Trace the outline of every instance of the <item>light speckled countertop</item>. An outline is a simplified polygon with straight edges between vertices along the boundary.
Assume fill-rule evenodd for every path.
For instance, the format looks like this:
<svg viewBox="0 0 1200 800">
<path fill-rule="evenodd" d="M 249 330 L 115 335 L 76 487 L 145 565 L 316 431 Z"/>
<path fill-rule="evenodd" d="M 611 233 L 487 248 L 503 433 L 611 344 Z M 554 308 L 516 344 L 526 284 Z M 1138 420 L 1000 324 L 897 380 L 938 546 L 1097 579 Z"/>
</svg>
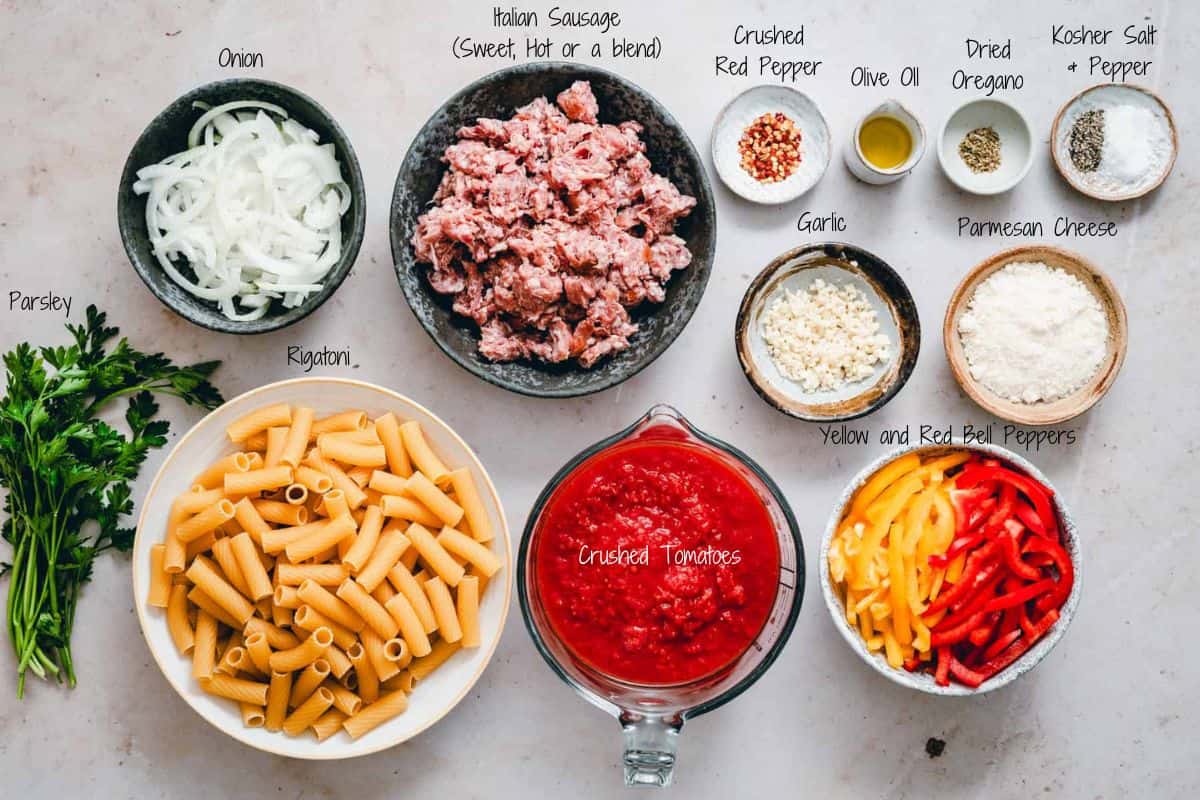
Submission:
<svg viewBox="0 0 1200 800">
<path fill-rule="evenodd" d="M 931 151 L 913 175 L 891 188 L 872 189 L 854 181 L 838 158 L 811 194 L 783 208 L 751 207 L 715 183 L 721 231 L 712 281 L 692 324 L 660 361 L 619 388 L 580 401 L 544 402 L 515 396 L 470 377 L 436 350 L 406 308 L 390 266 L 386 213 L 395 174 L 411 135 L 449 94 L 503 62 L 451 61 L 447 47 L 454 34 L 487 35 L 492 8 L 484 3 L 144 4 L 0 3 L 0 345 L 60 340 L 62 315 L 10 312 L 8 290 L 70 293 L 75 320 L 89 301 L 103 306 L 134 342 L 163 349 L 176 359 L 225 358 L 220 382 L 227 396 L 298 372 L 286 364 L 287 345 L 350 347 L 356 366 L 337 373 L 395 386 L 444 416 L 492 467 L 515 534 L 544 481 L 573 453 L 664 400 L 759 460 L 787 492 L 805 534 L 810 588 L 790 644 L 764 679 L 738 701 L 684 727 L 674 797 L 758 797 L 799 792 L 812 797 L 1190 797 L 1200 789 L 1195 743 L 1200 684 L 1196 679 L 1199 540 L 1195 494 L 1200 285 L 1184 250 L 1200 224 L 1193 132 L 1200 124 L 1194 78 L 1200 68 L 1200 7 L 1154 0 L 1122 14 L 1121 3 L 965 2 L 938 13 L 917 2 L 896 2 L 885 16 L 865 0 L 835 3 L 704 4 L 622 3 L 627 36 L 661 35 L 665 52 L 660 62 L 601 62 L 640 84 L 667 104 L 703 150 L 718 108 L 757 79 L 710 78 L 714 54 L 729 51 L 735 24 L 807 24 L 811 56 L 827 61 L 819 77 L 798 83 L 821 104 L 839 146 L 858 116 L 889 93 L 900 98 L 934 131 L 965 94 L 948 87 L 968 36 L 1013 37 L 1014 62 L 977 69 L 1023 72 L 1027 87 L 1013 96 L 1035 128 L 1039 158 L 1015 191 L 993 198 L 965 197 L 944 180 Z M 1128 307 L 1132 342 L 1123 372 L 1108 398 L 1076 424 L 1080 443 L 1032 454 L 1074 507 L 1085 549 L 1084 601 L 1068 634 L 1041 667 L 1008 688 L 974 701 L 919 696 L 889 683 L 861 664 L 833 629 L 816 587 L 815 554 L 833 497 L 879 447 L 825 448 L 817 427 L 789 420 L 762 403 L 742 378 L 731 344 L 736 305 L 751 276 L 775 254 L 813 237 L 795 232 L 796 218 L 805 209 L 846 216 L 844 238 L 883 256 L 907 279 L 925 321 L 922 357 L 906 389 L 862 427 L 989 421 L 957 390 L 941 351 L 940 319 L 953 286 L 968 267 L 1017 240 L 956 238 L 956 218 L 1111 218 L 1120 223 L 1117 239 L 1052 241 L 1089 255 L 1114 278 Z M 621 797 L 619 728 L 553 677 L 531 645 L 515 605 L 494 662 L 469 697 L 437 727 L 391 751 L 344 763 L 295 763 L 244 748 L 195 716 L 156 670 L 138 630 L 125 557 L 105 557 L 81 604 L 73 645 L 81 684 L 72 694 L 34 681 L 24 702 L 13 700 L 11 651 L 0 648 L 0 795 L 25 798 L 274 797 Z M 170 100 L 199 83 L 236 73 L 215 67 L 221 46 L 263 50 L 263 76 L 294 85 L 324 104 L 348 131 L 362 162 L 368 193 L 367 238 L 351 278 L 323 308 L 293 330 L 247 339 L 211 334 L 179 320 L 144 289 L 125 259 L 114 222 L 117 180 L 125 155 L 143 126 Z M 1046 146 L 1052 116 L 1074 92 L 1099 80 L 1064 69 L 1073 53 L 1048 46 L 1050 24 L 1089 22 L 1120 30 L 1146 16 L 1160 29 L 1149 83 L 1170 102 L 1183 137 L 1180 158 L 1166 186 L 1144 201 L 1106 207 L 1075 194 L 1055 175 Z M 859 62 L 895 70 L 911 61 L 921 65 L 921 89 L 849 89 L 846 75 Z M 167 402 L 177 436 L 199 415 Z M 945 755 L 933 761 L 923 752 L 930 735 L 947 740 Z M 165 454 L 154 453 L 138 485 L 142 490 Z"/>
</svg>

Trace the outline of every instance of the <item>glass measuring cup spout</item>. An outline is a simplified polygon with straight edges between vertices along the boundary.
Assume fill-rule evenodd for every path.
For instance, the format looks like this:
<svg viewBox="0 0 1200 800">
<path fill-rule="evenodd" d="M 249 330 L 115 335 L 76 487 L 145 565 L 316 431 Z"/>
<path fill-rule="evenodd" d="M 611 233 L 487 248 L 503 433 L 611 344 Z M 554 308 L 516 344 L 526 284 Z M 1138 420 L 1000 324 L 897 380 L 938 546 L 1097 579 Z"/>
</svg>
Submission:
<svg viewBox="0 0 1200 800">
<path fill-rule="evenodd" d="M 678 738 L 687 719 L 713 710 L 737 697 L 758 679 L 775 660 L 791 632 L 800 607 L 804 585 L 803 549 L 796 521 L 781 491 L 753 460 L 737 449 L 699 430 L 675 408 L 660 403 L 628 427 L 584 450 L 558 471 L 535 502 L 522 538 L 518 560 L 518 594 L 524 618 L 533 641 L 551 669 L 587 701 L 615 717 L 623 730 L 623 774 L 628 785 L 666 786 L 671 783 L 677 759 Z M 583 647 L 557 624 L 547 606 L 556 602 L 559 615 L 566 600 L 539 580 L 539 557 L 548 559 L 542 570 L 569 569 L 570 580 L 578 580 L 585 570 L 574 562 L 575 552 L 551 548 L 542 556 L 542 538 L 556 544 L 561 531 L 556 511 L 578 492 L 576 487 L 594 479 L 604 464 L 620 463 L 629 453 L 663 451 L 682 452 L 742 488 L 741 498 L 757 510 L 756 499 L 762 506 L 756 540 L 764 549 L 746 551 L 748 558 L 770 551 L 770 558 L 754 561 L 757 576 L 778 564 L 778 581 L 768 576 L 757 585 L 758 610 L 767 617 L 757 629 L 760 616 L 744 623 L 731 650 L 696 668 L 692 662 L 697 656 L 636 646 L 634 659 L 650 671 L 640 673 L 606 663 L 605 650 L 596 658 L 595 641 Z M 572 539 L 586 542 L 592 531 L 605 532 L 603 522 L 591 527 L 577 526 L 573 519 L 567 528 Z M 614 634 L 611 628 L 600 632 L 603 648 L 611 641 L 603 636 L 624 636 L 634 624 L 623 618 Z M 620 638 L 613 651 L 632 647 Z M 593 596 L 582 602 L 603 603 L 606 598 Z M 613 657 L 619 659 L 629 655 L 624 649 Z M 609 590 L 610 576 L 599 583 Z M 634 584 L 624 592 L 643 590 Z M 582 480 L 570 480 L 579 471 Z"/>
</svg>

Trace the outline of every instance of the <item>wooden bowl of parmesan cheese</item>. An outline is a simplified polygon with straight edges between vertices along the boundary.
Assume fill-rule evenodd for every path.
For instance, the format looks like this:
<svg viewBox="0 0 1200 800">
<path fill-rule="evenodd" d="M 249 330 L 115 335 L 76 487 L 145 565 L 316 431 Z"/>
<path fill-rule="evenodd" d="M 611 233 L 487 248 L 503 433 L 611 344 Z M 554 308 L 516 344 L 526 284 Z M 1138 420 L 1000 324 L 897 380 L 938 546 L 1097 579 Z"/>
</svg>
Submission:
<svg viewBox="0 0 1200 800">
<path fill-rule="evenodd" d="M 788 415 L 811 422 L 837 422 L 862 417 L 882 407 L 903 387 L 915 367 L 920 347 L 920 324 L 915 303 L 901 276 L 882 259 L 853 245 L 833 242 L 805 245 L 779 255 L 752 281 L 742 300 L 735 328 L 736 349 L 745 376 L 757 393 L 770 405 Z"/>
<path fill-rule="evenodd" d="M 963 391 L 982 408 L 1000 418 L 1018 424 L 1034 426 L 1057 424 L 1079 416 L 1098 402 L 1113 384 L 1125 358 L 1128 337 L 1126 309 L 1114 285 L 1102 271 L 1078 254 L 1055 247 L 1034 244 L 998 252 L 971 270 L 958 285 L 948 304 L 943 327 L 944 346 L 952 372 Z"/>
</svg>

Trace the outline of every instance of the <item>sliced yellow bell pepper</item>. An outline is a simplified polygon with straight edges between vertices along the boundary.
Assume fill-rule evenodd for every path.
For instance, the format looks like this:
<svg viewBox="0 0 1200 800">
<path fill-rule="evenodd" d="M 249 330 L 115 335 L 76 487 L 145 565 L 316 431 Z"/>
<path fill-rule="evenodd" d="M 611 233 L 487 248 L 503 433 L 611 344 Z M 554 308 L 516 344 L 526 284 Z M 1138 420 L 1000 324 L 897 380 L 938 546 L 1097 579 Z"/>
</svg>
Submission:
<svg viewBox="0 0 1200 800">
<path fill-rule="evenodd" d="M 857 492 L 830 545 L 828 559 L 830 576 L 844 593 L 846 621 L 857 628 L 870 651 L 884 650 L 889 664 L 896 669 L 915 657 L 924 660 L 932 648 L 932 630 L 947 612 L 940 612 L 925 620 L 921 615 L 946 587 L 961 577 L 965 560 L 960 555 L 946 568 L 929 565 L 929 556 L 946 552 L 954 538 L 955 520 L 949 493 L 958 481 L 945 475 L 971 457 L 963 450 L 923 460 L 911 453 L 878 470 Z"/>
<path fill-rule="evenodd" d="M 936 473 L 942 474 L 951 469 L 966 462 L 972 457 L 969 451 L 963 450 L 936 458 L 927 462 L 921 466 L 921 471 L 926 477 Z"/>
<path fill-rule="evenodd" d="M 893 634 L 901 645 L 911 644 L 911 629 L 909 625 L 907 578 L 903 555 L 904 541 L 904 530 L 902 522 L 893 524 L 888 535 L 889 543 L 888 549 L 889 575 L 891 582 L 890 594 L 892 611 Z"/>
<path fill-rule="evenodd" d="M 887 488 L 902 476 L 920 467 L 920 457 L 914 453 L 910 453 L 890 463 L 875 473 L 857 492 L 851 504 L 851 508 L 848 517 L 853 518 L 861 517 L 871 503 Z"/>
<path fill-rule="evenodd" d="M 890 488 L 879 500 L 867 509 L 867 517 L 871 525 L 862 543 L 862 549 L 856 557 L 856 569 L 859 574 L 865 573 L 868 565 L 878 550 L 892 524 L 900 514 L 911 497 L 922 489 L 923 483 L 914 476 L 910 476 Z"/>
<path fill-rule="evenodd" d="M 903 665 L 904 657 L 900 646 L 891 628 L 887 623 L 883 623 L 880 627 L 884 640 L 886 657 L 890 666 L 896 669 L 900 669 Z"/>
</svg>

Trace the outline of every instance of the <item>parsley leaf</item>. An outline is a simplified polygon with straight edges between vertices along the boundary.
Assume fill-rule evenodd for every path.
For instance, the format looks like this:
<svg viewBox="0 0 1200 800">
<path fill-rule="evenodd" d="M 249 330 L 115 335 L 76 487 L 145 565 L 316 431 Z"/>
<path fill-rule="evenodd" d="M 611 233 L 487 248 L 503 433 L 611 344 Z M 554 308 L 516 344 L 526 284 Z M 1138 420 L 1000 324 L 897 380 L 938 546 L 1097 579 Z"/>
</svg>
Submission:
<svg viewBox="0 0 1200 800">
<path fill-rule="evenodd" d="M 130 487 L 151 450 L 166 445 L 167 421 L 155 419 L 159 409 L 155 394 L 174 395 L 189 404 L 213 409 L 224 400 L 208 379 L 220 364 L 216 360 L 178 367 L 161 353 L 148 354 L 134 349 L 119 332 L 95 306 L 88 306 L 84 324 L 66 326 L 74 344 L 36 348 L 22 342 L 2 357 L 6 373 L 5 394 L 0 400 L 0 487 L 6 488 L 0 537 L 12 546 L 12 560 L 0 563 L 0 575 L 9 577 L 7 624 L 17 660 L 17 696 L 22 697 L 27 673 L 76 685 L 69 641 L 81 586 L 91 578 L 95 558 L 110 548 L 127 552 L 132 546 L 134 530 L 120 524 L 135 509 Z M 96 417 L 110 403 L 121 397 L 129 398 L 124 417 L 128 436 Z"/>
</svg>

